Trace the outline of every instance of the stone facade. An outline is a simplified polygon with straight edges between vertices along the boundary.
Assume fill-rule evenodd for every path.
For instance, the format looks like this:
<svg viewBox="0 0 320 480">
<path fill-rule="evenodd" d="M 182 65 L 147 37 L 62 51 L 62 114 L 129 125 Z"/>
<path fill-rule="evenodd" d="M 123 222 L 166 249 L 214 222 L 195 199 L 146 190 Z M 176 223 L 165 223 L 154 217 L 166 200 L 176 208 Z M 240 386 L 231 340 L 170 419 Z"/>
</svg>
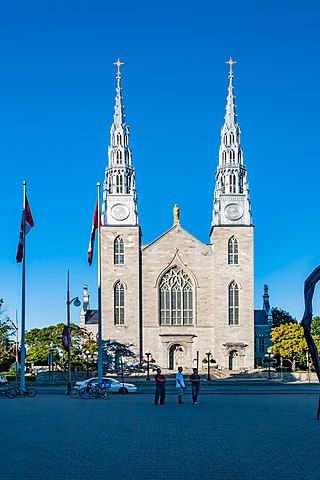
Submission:
<svg viewBox="0 0 320 480">
<path fill-rule="evenodd" d="M 106 168 L 102 209 L 101 244 L 101 302 L 102 338 L 130 345 L 140 360 L 150 351 L 155 361 L 164 368 L 176 369 L 180 365 L 186 368 L 193 368 L 198 357 L 200 365 L 204 358 L 212 359 L 219 368 L 235 370 L 252 369 L 254 365 L 255 336 L 254 329 L 254 229 L 252 224 L 246 168 L 243 162 L 243 152 L 240 142 L 240 128 L 236 120 L 232 66 L 234 62 L 230 59 L 229 82 L 225 122 L 221 132 L 221 141 L 214 196 L 210 243 L 205 245 L 180 226 L 179 208 L 175 206 L 173 227 L 148 245 L 141 245 L 141 235 L 139 223 L 134 169 L 132 165 L 132 155 L 129 143 L 129 129 L 124 119 L 121 91 L 120 61 L 118 63 L 115 115 L 110 134 L 109 162 Z M 94 331 L 92 312 L 88 315 L 89 298 L 86 290 L 80 325 Z"/>
</svg>

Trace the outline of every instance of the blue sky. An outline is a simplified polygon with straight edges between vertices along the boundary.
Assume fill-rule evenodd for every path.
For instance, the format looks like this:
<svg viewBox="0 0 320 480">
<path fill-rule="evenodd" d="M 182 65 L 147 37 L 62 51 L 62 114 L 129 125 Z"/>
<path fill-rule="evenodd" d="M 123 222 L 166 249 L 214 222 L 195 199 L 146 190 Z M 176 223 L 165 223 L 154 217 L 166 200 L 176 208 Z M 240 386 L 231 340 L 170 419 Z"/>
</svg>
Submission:
<svg viewBox="0 0 320 480">
<path fill-rule="evenodd" d="M 103 183 L 116 86 L 114 61 L 119 57 L 125 64 L 122 68 L 124 105 L 130 130 L 139 201 L 139 213 L 144 243 L 148 243 L 172 226 L 172 205 L 179 203 L 182 226 L 203 242 L 209 241 L 215 172 L 228 83 L 228 67 L 225 63 L 231 55 L 237 62 L 234 68 L 236 102 L 249 181 L 255 234 L 255 286 L 256 308 L 260 308 L 264 282 L 269 284 L 272 305 L 287 310 L 300 320 L 303 310 L 303 282 L 319 261 L 319 157 L 318 134 L 319 100 L 319 4 L 315 1 L 234 1 L 227 2 L 163 0 L 159 2 L 125 0 L 120 3 L 101 1 L 20 1 L 0 2 L 0 116 L 1 206 L 0 293 L 11 316 L 21 309 L 21 266 L 15 263 L 22 203 L 22 181 L 27 180 L 29 201 L 36 226 L 27 237 L 27 329 L 66 321 L 66 269 L 70 268 L 71 296 L 81 295 L 83 284 L 89 284 L 92 307 L 96 307 L 96 258 L 91 269 L 87 265 L 87 250 L 95 201 L 97 180 Z M 72 319 L 77 320 L 79 311 L 72 307 Z M 320 301 L 315 299 L 315 314 L 319 314 Z"/>
</svg>

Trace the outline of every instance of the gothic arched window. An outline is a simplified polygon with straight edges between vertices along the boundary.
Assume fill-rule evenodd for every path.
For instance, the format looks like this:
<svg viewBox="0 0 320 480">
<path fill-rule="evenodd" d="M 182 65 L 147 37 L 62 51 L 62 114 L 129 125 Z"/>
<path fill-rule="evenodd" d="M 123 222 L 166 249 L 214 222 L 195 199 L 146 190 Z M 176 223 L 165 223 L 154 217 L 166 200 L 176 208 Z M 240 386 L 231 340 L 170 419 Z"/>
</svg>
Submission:
<svg viewBox="0 0 320 480">
<path fill-rule="evenodd" d="M 116 193 L 123 193 L 123 179 L 121 174 L 118 174 L 116 177 Z"/>
<path fill-rule="evenodd" d="M 236 193 L 236 176 L 235 174 L 231 174 L 230 177 L 230 193 Z"/>
<path fill-rule="evenodd" d="M 124 263 L 125 258 L 124 253 L 124 243 L 123 239 L 119 236 L 115 238 L 114 245 L 114 264 L 117 265 L 123 265 Z"/>
<path fill-rule="evenodd" d="M 234 280 L 229 286 L 228 293 L 229 315 L 229 325 L 238 325 L 239 323 L 239 288 L 236 282 Z"/>
<path fill-rule="evenodd" d="M 124 288 L 123 284 L 119 281 L 115 284 L 114 289 L 114 324 L 117 325 L 123 325 L 125 322 L 124 298 Z"/>
<path fill-rule="evenodd" d="M 239 252 L 238 243 L 237 239 L 233 236 L 229 239 L 228 244 L 228 264 L 231 265 L 235 265 L 239 263 Z"/>
<path fill-rule="evenodd" d="M 193 289 L 191 281 L 188 275 L 180 268 L 176 266 L 174 267 L 164 274 L 160 282 L 159 288 L 160 292 L 160 325 L 193 325 Z"/>
<path fill-rule="evenodd" d="M 227 152 L 223 151 L 222 156 L 223 163 L 227 162 L 226 161 L 226 153 Z"/>
<path fill-rule="evenodd" d="M 230 139 L 231 143 L 234 143 L 234 135 L 232 132 L 230 135 Z"/>
<path fill-rule="evenodd" d="M 121 146 L 121 135 L 120 132 L 117 136 L 117 144 Z"/>
<path fill-rule="evenodd" d="M 235 154 L 234 150 L 230 150 L 230 160 L 234 160 L 235 158 Z"/>
<path fill-rule="evenodd" d="M 261 332 L 260 334 L 259 332 L 258 341 L 258 351 L 261 352 L 265 352 L 265 337 L 263 332 Z"/>
</svg>

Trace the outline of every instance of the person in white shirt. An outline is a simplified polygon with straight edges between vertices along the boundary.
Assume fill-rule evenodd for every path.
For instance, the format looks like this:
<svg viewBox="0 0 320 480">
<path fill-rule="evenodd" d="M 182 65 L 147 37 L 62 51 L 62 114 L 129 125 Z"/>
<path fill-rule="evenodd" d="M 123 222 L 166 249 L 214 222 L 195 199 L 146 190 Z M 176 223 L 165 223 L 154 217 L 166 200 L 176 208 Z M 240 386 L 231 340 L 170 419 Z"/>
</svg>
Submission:
<svg viewBox="0 0 320 480">
<path fill-rule="evenodd" d="M 178 397 L 178 403 L 180 404 L 184 404 L 183 399 L 184 389 L 186 388 L 185 385 L 184 379 L 182 373 L 183 369 L 182 367 L 178 367 L 178 371 L 176 375 L 176 385 Z"/>
</svg>

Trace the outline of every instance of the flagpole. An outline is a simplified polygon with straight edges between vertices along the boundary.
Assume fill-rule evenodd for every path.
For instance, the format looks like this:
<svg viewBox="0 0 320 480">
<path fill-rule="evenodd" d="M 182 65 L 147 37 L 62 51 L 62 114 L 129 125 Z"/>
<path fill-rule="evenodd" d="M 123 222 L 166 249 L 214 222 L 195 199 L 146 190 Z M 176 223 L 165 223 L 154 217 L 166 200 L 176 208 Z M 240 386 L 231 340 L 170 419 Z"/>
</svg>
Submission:
<svg viewBox="0 0 320 480">
<path fill-rule="evenodd" d="M 25 359 L 26 355 L 25 348 L 25 269 L 26 261 L 25 263 L 26 255 L 26 243 L 25 239 L 26 235 L 26 186 L 27 184 L 25 180 L 23 183 L 23 216 L 24 216 L 22 224 L 23 232 L 23 248 L 22 271 L 22 292 L 21 327 L 21 356 L 20 379 L 20 385 L 22 390 L 25 389 Z"/>
<path fill-rule="evenodd" d="M 98 215 L 98 382 L 102 382 L 103 359 L 102 358 L 102 331 L 101 308 L 101 249 L 100 228 L 101 224 L 100 215 L 100 189 L 101 185 L 98 181 L 97 186 L 97 191 L 98 211 L 97 209 Z"/>
</svg>

